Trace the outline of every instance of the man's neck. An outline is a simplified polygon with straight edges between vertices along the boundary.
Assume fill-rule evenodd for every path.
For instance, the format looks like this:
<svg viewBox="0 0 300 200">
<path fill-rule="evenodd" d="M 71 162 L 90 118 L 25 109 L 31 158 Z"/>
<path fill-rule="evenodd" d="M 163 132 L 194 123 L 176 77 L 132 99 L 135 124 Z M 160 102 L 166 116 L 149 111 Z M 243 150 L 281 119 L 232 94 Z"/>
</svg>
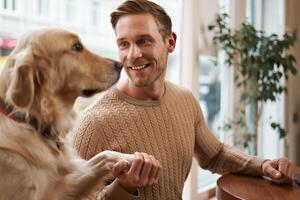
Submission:
<svg viewBox="0 0 300 200">
<path fill-rule="evenodd" d="M 120 81 L 117 87 L 120 91 L 125 93 L 130 96 L 137 99 L 144 100 L 158 100 L 162 98 L 165 92 L 165 80 L 159 81 L 157 81 L 153 84 L 149 86 L 142 87 L 138 87 L 131 83 L 129 79 L 125 79 L 127 80 Z"/>
</svg>

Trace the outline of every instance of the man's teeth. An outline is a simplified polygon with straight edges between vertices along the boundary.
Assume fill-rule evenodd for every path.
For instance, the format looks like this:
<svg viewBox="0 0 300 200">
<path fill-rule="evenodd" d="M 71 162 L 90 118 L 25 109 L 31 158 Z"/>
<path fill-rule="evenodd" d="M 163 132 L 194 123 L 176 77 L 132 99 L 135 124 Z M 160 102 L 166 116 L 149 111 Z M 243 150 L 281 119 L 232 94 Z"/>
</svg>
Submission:
<svg viewBox="0 0 300 200">
<path fill-rule="evenodd" d="M 139 66 L 131 66 L 131 69 L 136 70 L 142 69 L 146 67 L 146 65 L 141 65 Z"/>
</svg>

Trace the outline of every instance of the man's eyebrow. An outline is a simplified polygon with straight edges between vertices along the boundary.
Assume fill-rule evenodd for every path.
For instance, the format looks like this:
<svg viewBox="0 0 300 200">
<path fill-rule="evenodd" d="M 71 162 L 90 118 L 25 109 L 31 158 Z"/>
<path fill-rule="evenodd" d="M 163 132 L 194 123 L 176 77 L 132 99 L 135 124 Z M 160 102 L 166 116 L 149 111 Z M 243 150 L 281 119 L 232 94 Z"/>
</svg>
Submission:
<svg viewBox="0 0 300 200">
<path fill-rule="evenodd" d="M 153 37 L 151 35 L 147 34 L 142 34 L 137 36 L 138 39 L 143 38 L 148 38 L 153 39 Z M 116 42 L 117 41 L 118 42 L 126 40 L 126 38 L 124 37 L 120 37 L 122 38 L 117 38 Z"/>
<path fill-rule="evenodd" d="M 117 38 L 116 42 L 117 40 L 117 42 L 127 40 L 123 37 L 121 38 Z"/>
<path fill-rule="evenodd" d="M 141 34 L 143 35 L 139 35 L 138 38 L 154 38 L 148 34 Z"/>
</svg>

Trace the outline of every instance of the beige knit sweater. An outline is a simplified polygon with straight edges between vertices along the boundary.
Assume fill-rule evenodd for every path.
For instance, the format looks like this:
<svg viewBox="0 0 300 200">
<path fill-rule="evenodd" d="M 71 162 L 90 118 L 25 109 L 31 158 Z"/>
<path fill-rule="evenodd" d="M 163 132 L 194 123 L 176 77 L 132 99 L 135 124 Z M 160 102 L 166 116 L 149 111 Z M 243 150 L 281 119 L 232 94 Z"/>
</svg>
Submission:
<svg viewBox="0 0 300 200">
<path fill-rule="evenodd" d="M 263 161 L 255 157 L 251 157 L 244 154 L 219 142 L 206 126 L 198 101 L 194 97 L 190 92 L 169 82 L 166 82 L 166 91 L 164 95 L 160 100 L 144 101 L 135 99 L 113 88 L 104 93 L 101 98 L 84 112 L 80 122 L 75 130 L 74 141 L 74 146 L 82 157 L 87 159 L 104 150 L 114 150 L 127 153 L 132 153 L 136 151 L 143 152 L 154 155 L 162 164 L 162 171 L 158 184 L 141 189 L 139 196 L 134 196 L 128 193 L 120 186 L 116 180 L 102 191 L 98 193 L 98 199 L 127 200 L 125 199 L 172 200 L 181 199 L 184 183 L 189 173 L 193 156 L 198 160 L 200 166 L 213 172 L 221 173 L 238 172 L 251 175 L 262 175 L 261 169 L 261 165 Z"/>
</svg>

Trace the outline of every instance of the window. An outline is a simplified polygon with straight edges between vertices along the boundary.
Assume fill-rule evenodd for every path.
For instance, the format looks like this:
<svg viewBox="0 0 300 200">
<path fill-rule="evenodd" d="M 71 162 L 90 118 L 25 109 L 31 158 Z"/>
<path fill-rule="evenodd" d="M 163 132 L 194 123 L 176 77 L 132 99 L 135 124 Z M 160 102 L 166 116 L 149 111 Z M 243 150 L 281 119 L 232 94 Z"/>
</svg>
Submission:
<svg viewBox="0 0 300 200">
<path fill-rule="evenodd" d="M 92 4 L 92 8 L 91 15 L 92 13 L 92 18 L 91 22 L 92 26 L 96 26 L 96 27 L 100 26 L 101 15 L 99 14 L 101 13 L 100 6 L 99 2 L 93 1 Z"/>
<path fill-rule="evenodd" d="M 225 134 L 222 128 L 224 123 L 225 110 L 222 107 L 230 105 L 226 97 L 229 95 L 220 95 L 223 94 L 227 94 L 228 83 L 224 79 L 226 73 L 226 69 L 223 65 L 221 53 L 217 53 L 218 50 L 215 50 L 211 43 L 213 36 L 207 31 L 207 25 L 211 23 L 215 20 L 215 14 L 218 12 L 229 12 L 229 0 L 220 0 L 218 1 L 211 1 L 211 5 L 205 4 L 201 4 L 203 10 L 211 10 L 210 6 L 214 7 L 214 14 L 210 16 L 204 13 L 201 17 L 203 31 L 200 31 L 200 36 L 204 44 L 200 45 L 200 48 L 203 48 L 202 53 L 199 57 L 199 69 L 198 86 L 199 102 L 201 107 L 207 124 L 210 129 L 216 136 L 220 140 L 224 142 L 225 138 Z M 214 187 L 216 181 L 220 175 L 212 173 L 197 166 L 197 184 L 196 191 L 200 194 Z M 212 50 L 207 50 L 208 47 Z M 215 4 L 219 6 L 212 6 Z"/>
<path fill-rule="evenodd" d="M 235 92 L 235 86 L 233 80 L 234 73 L 233 69 L 223 66 L 224 58 L 224 52 L 219 51 L 217 57 L 200 56 L 200 62 L 199 89 L 200 97 L 199 101 L 204 112 L 205 117 L 209 126 L 221 141 L 238 147 L 242 146 L 241 142 L 234 133 L 227 132 L 223 132 L 221 128 L 225 119 L 232 118 L 235 114 L 232 110 L 235 106 L 233 102 L 236 102 L 235 98 L 239 98 Z M 254 24 L 267 33 L 275 33 L 279 34 L 283 32 L 283 16 L 284 0 L 273 1 L 269 0 L 264 1 L 254 0 L 249 0 L 244 2 L 238 1 L 219 0 L 220 9 L 224 12 L 230 13 L 232 24 L 236 26 L 243 21 L 245 16 L 248 21 Z M 275 104 L 266 103 L 264 106 L 260 128 L 259 142 L 259 156 L 267 158 L 275 158 L 281 156 L 283 147 L 279 140 L 277 133 L 270 129 L 269 124 L 270 118 L 271 118 L 283 123 L 284 102 L 282 101 Z M 197 181 L 193 182 L 197 184 L 197 189 L 191 190 L 197 193 L 206 190 L 214 185 L 218 176 L 198 168 L 195 173 L 192 170 L 192 176 L 197 175 Z M 216 81 L 211 81 L 209 73 L 212 68 L 212 64 L 208 64 L 208 60 L 218 59 L 219 67 L 213 67 L 213 73 L 215 73 L 219 76 L 212 78 Z M 216 84 L 215 85 L 213 91 L 219 91 L 220 93 L 212 95 L 215 96 L 207 99 L 210 90 L 209 85 L 213 82 L 216 82 L 219 81 L 221 85 L 218 90 Z M 199 196 L 195 195 L 191 199 L 201 197 Z M 212 108 L 209 108 L 209 104 L 212 104 Z M 229 2 L 234 4 L 229 6 Z M 218 101 L 215 100 L 219 97 Z"/>
<path fill-rule="evenodd" d="M 50 2 L 51 1 L 45 0 L 38 0 L 37 3 L 37 15 L 41 17 L 49 17 L 50 11 L 49 12 L 50 4 L 49 6 Z"/>
<path fill-rule="evenodd" d="M 282 125 L 284 124 L 285 110 L 285 102 L 284 95 L 280 95 L 277 102 L 273 103 L 268 102 L 264 104 L 261 119 L 259 130 L 259 142 L 258 153 L 261 157 L 270 159 L 279 157 L 284 155 L 285 148 L 283 139 L 280 140 L 277 132 L 270 128 L 269 121 L 276 121 Z M 285 30 L 285 12 L 284 14 L 285 6 L 285 0 L 266 0 L 262 1 L 256 0 L 252 0 L 254 8 L 252 14 L 254 19 L 255 25 L 259 29 L 263 30 L 266 34 L 270 34 L 275 33 L 281 35 Z"/>
<path fill-rule="evenodd" d="M 220 118 L 221 98 L 221 88 L 220 71 L 220 67 L 215 65 L 217 58 L 215 57 L 202 55 L 200 58 L 200 64 L 199 87 L 199 102 L 201 106 L 207 124 L 214 134 L 220 139 L 220 135 L 222 134 L 221 129 L 222 119 Z M 198 191 L 204 191 L 211 187 L 215 182 L 220 175 L 214 174 L 206 170 L 199 168 L 198 173 Z"/>
<path fill-rule="evenodd" d="M 112 37 L 107 35 L 109 34 L 113 34 L 112 29 L 110 23 L 110 13 L 113 9 L 112 7 L 112 3 L 105 2 L 97 0 L 93 0 L 92 2 L 91 0 L 87 6 L 87 10 L 86 12 L 87 14 L 86 19 L 88 20 L 87 24 L 87 28 L 91 31 L 94 32 L 98 32 L 98 34 L 104 34 L 105 36 Z"/>
<path fill-rule="evenodd" d="M 215 65 L 216 61 L 216 58 L 203 55 L 204 56 L 200 56 L 200 69 L 199 84 L 200 104 L 202 109 L 204 113 L 205 118 L 210 129 L 214 131 L 216 134 L 218 131 L 218 125 L 220 108 L 221 88 L 220 80 L 219 75 L 219 70 L 218 66 Z"/>
<path fill-rule="evenodd" d="M 13 11 L 16 10 L 16 4 L 15 0 L 3 0 L 3 9 L 5 10 L 9 10 Z"/>
<path fill-rule="evenodd" d="M 78 23 L 79 19 L 79 5 L 77 0 L 66 0 L 65 3 L 65 22 L 70 25 L 74 25 L 74 24 Z"/>
<path fill-rule="evenodd" d="M 0 0 L 0 10 L 2 10 L 6 12 L 7 13 L 13 13 L 13 14 L 17 13 L 18 9 L 17 4 L 18 6 L 18 0 Z"/>
</svg>

